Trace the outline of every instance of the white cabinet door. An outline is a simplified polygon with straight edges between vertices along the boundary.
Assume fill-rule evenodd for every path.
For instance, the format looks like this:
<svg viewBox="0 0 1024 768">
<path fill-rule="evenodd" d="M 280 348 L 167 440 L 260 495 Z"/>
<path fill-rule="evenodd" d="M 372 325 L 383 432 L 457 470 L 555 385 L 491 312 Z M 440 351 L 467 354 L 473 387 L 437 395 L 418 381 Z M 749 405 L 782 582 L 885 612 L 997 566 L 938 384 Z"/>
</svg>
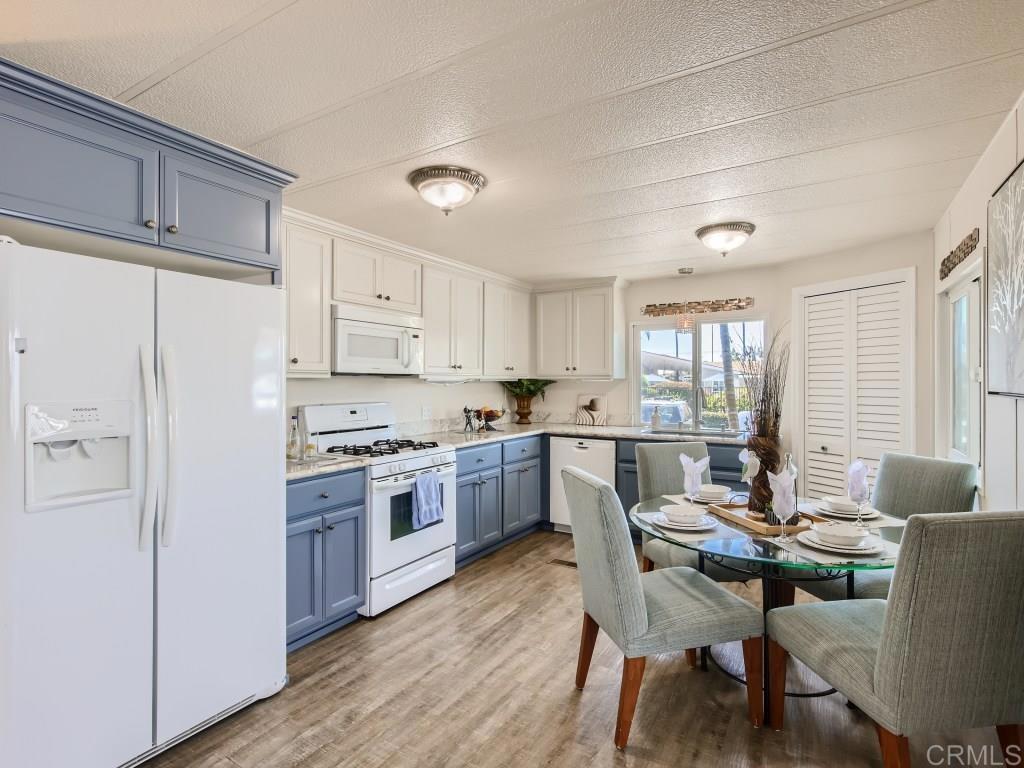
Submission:
<svg viewBox="0 0 1024 768">
<path fill-rule="evenodd" d="M 596 287 L 573 290 L 573 352 L 571 366 L 573 376 L 582 376 L 611 377 L 613 373 L 613 290 L 609 287 Z"/>
<path fill-rule="evenodd" d="M 382 281 L 382 252 L 371 247 L 336 237 L 334 242 L 332 299 L 337 302 L 346 302 L 379 307 L 383 304 Z"/>
<path fill-rule="evenodd" d="M 452 345 L 455 325 L 455 306 L 453 301 L 455 292 L 455 276 L 443 270 L 426 267 L 423 271 L 424 365 L 424 373 L 429 374 L 455 374 L 455 350 Z"/>
<path fill-rule="evenodd" d="M 331 366 L 330 299 L 330 280 L 332 257 L 332 238 L 327 235 L 286 223 L 284 261 L 288 311 L 288 375 L 300 376 L 329 375 Z"/>
<path fill-rule="evenodd" d="M 490 377 L 509 377 L 511 363 L 508 358 L 509 312 L 510 291 L 503 286 L 492 283 L 484 283 L 484 339 L 483 344 L 484 366 L 484 375 Z"/>
<path fill-rule="evenodd" d="M 571 374 L 571 361 L 573 305 L 573 291 L 558 291 L 537 294 L 537 302 L 536 371 L 538 376 L 563 378 Z"/>
<path fill-rule="evenodd" d="M 508 292 L 506 329 L 507 337 L 507 349 L 506 358 L 510 369 L 509 374 L 514 378 L 523 378 L 530 377 L 531 361 L 531 349 L 533 336 L 531 329 L 530 293 L 510 288 Z"/>
<path fill-rule="evenodd" d="M 417 261 L 386 253 L 381 257 L 381 267 L 383 303 L 384 308 L 418 316 L 422 314 L 421 286 L 422 276 L 422 265 Z"/>
<path fill-rule="evenodd" d="M 454 305 L 455 309 L 454 341 L 455 359 L 458 376 L 483 376 L 483 281 L 458 275 L 455 279 Z"/>
<path fill-rule="evenodd" d="M 817 498 L 826 495 L 841 495 L 845 493 L 846 468 L 850 460 L 850 389 L 852 348 L 850 335 L 851 317 L 850 292 L 839 292 L 806 298 L 804 305 L 804 452 L 803 464 L 807 495 Z"/>
</svg>

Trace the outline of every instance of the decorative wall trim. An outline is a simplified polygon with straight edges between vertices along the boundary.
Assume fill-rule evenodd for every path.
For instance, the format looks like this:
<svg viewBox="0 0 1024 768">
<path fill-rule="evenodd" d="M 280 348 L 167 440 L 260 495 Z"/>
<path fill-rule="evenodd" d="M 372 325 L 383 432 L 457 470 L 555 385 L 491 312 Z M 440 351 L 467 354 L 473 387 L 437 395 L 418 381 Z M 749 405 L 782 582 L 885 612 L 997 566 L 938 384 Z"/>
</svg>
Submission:
<svg viewBox="0 0 1024 768">
<path fill-rule="evenodd" d="M 643 307 L 642 314 L 646 316 L 657 317 L 671 315 L 683 315 L 702 314 L 716 312 L 742 310 L 751 308 L 754 304 L 754 297 L 719 299 L 656 304 L 650 304 Z"/>
<path fill-rule="evenodd" d="M 960 242 L 958 246 L 951 251 L 941 262 L 939 274 L 940 280 L 943 280 L 951 274 L 976 248 L 980 239 L 980 233 L 979 228 L 975 227 L 973 231 Z"/>
</svg>

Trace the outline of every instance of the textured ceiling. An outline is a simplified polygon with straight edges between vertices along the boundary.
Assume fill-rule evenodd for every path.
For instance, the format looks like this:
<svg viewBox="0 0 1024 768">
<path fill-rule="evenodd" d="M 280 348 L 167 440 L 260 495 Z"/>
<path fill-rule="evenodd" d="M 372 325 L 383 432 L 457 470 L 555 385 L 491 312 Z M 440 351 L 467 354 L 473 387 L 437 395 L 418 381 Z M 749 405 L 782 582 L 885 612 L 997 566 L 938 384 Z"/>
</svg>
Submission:
<svg viewBox="0 0 1024 768">
<path fill-rule="evenodd" d="M 1024 86 L 1024 3 L 1019 0 L 720 0 L 713 2 L 601 0 L 162 0 L 22 0 L 0 25 L 0 54 L 298 172 L 301 179 L 286 193 L 286 204 L 431 251 L 528 280 L 614 274 L 633 279 L 670 274 L 683 264 L 705 271 L 782 261 L 925 229 L 935 223 Z M 432 162 L 469 165 L 487 175 L 491 183 L 471 205 L 446 217 L 421 202 L 404 180 L 410 170 Z M 702 224 L 733 218 L 750 219 L 759 228 L 750 242 L 725 260 L 703 248 L 692 234 Z"/>
</svg>

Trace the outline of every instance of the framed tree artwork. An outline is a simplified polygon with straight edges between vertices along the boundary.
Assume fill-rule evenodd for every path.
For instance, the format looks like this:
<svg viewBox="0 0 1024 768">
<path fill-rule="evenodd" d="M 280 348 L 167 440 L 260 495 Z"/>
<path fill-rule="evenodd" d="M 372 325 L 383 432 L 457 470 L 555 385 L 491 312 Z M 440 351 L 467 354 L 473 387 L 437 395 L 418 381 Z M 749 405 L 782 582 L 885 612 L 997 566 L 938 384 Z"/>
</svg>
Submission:
<svg viewBox="0 0 1024 768">
<path fill-rule="evenodd" d="M 1024 164 L 1017 167 L 1013 173 L 995 193 L 988 204 L 988 244 L 986 262 L 987 323 L 986 328 L 988 393 L 1024 397 Z"/>
</svg>

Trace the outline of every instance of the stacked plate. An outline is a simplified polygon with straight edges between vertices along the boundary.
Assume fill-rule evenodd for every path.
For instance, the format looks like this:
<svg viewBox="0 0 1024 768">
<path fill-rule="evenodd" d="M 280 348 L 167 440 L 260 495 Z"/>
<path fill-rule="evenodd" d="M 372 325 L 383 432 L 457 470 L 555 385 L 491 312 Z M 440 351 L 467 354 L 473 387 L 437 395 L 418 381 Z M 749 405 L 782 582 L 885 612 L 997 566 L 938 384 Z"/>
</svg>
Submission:
<svg viewBox="0 0 1024 768">
<path fill-rule="evenodd" d="M 814 504 L 815 511 L 825 516 L 843 520 L 857 520 L 857 505 L 845 497 L 838 497 L 826 496 Z M 862 511 L 861 520 L 869 520 L 879 517 L 881 514 L 879 510 L 865 506 Z"/>
<path fill-rule="evenodd" d="M 691 502 L 704 505 L 722 503 L 727 502 L 732 489 L 727 486 L 711 484 L 702 484 L 697 494 L 686 496 Z"/>
<path fill-rule="evenodd" d="M 669 520 L 663 512 L 659 512 L 650 519 L 654 525 L 667 530 L 686 532 L 698 532 L 710 530 L 714 528 L 718 525 L 718 521 L 713 517 L 709 515 L 701 515 L 687 522 L 674 522 Z"/>
<path fill-rule="evenodd" d="M 881 554 L 884 550 L 884 546 L 878 539 L 868 538 L 856 545 L 841 545 L 824 542 L 814 530 L 805 530 L 797 534 L 797 540 L 808 547 L 833 554 L 840 554 L 854 556 L 867 556 Z"/>
</svg>

